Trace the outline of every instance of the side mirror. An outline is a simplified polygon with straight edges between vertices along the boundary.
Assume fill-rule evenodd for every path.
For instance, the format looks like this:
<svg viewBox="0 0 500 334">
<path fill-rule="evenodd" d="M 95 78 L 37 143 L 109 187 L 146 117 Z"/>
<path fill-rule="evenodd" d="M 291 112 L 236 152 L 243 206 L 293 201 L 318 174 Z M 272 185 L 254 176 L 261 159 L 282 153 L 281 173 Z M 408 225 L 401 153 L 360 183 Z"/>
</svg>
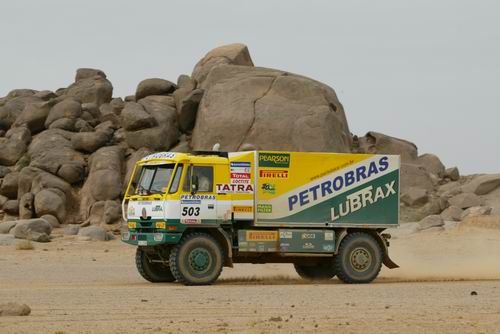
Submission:
<svg viewBox="0 0 500 334">
<path fill-rule="evenodd" d="M 193 175 L 191 181 L 191 193 L 194 194 L 197 192 L 198 188 L 198 177 L 197 175 Z"/>
</svg>

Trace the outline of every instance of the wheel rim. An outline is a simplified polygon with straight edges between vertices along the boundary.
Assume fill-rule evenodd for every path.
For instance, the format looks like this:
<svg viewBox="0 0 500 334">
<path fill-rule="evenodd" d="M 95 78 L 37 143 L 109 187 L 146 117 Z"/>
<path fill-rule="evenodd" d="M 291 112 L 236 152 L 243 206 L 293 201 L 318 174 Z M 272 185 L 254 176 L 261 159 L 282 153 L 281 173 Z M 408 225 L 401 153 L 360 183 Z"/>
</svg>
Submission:
<svg viewBox="0 0 500 334">
<path fill-rule="evenodd" d="M 353 269 L 358 272 L 362 272 L 367 270 L 370 266 L 372 262 L 372 257 L 370 253 L 367 249 L 362 247 L 359 247 L 354 249 L 351 253 L 350 258 L 350 262 Z"/>
<path fill-rule="evenodd" d="M 192 250 L 189 255 L 189 262 L 190 266 L 194 271 L 198 272 L 202 272 L 206 271 L 209 267 L 212 261 L 212 258 L 209 252 L 205 249 L 199 248 L 195 248 L 197 249 Z"/>
</svg>

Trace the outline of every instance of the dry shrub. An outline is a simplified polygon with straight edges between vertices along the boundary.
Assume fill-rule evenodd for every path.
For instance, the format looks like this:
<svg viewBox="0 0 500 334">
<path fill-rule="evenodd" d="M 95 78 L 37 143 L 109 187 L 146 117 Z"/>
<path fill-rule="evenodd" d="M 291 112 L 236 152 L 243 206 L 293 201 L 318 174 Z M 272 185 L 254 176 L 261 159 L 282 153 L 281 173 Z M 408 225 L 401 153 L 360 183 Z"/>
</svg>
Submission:
<svg viewBox="0 0 500 334">
<path fill-rule="evenodd" d="M 34 248 L 34 247 L 33 243 L 29 240 L 21 240 L 16 243 L 16 249 L 19 250 L 33 250 Z"/>
</svg>

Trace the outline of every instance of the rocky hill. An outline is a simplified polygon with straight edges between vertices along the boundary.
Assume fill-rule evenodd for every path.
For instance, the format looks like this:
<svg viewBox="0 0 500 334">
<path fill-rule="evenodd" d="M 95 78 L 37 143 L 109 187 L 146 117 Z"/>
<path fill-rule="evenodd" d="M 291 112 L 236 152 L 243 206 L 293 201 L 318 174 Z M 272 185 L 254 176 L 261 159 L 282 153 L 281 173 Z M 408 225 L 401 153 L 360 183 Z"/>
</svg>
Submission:
<svg viewBox="0 0 500 334">
<path fill-rule="evenodd" d="M 343 107 L 332 88 L 310 78 L 280 70 L 255 67 L 247 47 L 241 44 L 231 44 L 211 50 L 196 64 L 191 75 L 181 75 L 176 83 L 160 78 L 145 79 L 138 84 L 135 94 L 123 98 L 113 97 L 113 87 L 103 71 L 96 69 L 78 69 L 73 84 L 54 92 L 17 89 L 0 99 L 0 212 L 0 233 L 11 233 L 20 238 L 48 241 L 51 229 L 64 223 L 67 233 L 78 233 L 103 240 L 120 229 L 121 211 L 120 203 L 126 181 L 135 162 L 153 151 L 167 150 L 179 152 L 211 149 L 215 143 L 220 143 L 220 149 L 229 151 L 259 149 L 400 154 L 402 159 L 401 184 L 402 222 L 420 221 L 420 228 L 442 228 L 444 221 L 468 220 L 480 224 L 500 224 L 500 174 L 490 175 L 460 176 L 457 167 L 446 168 L 436 155 L 419 153 L 416 144 L 376 132 L 370 132 L 361 137 L 351 134 Z"/>
</svg>

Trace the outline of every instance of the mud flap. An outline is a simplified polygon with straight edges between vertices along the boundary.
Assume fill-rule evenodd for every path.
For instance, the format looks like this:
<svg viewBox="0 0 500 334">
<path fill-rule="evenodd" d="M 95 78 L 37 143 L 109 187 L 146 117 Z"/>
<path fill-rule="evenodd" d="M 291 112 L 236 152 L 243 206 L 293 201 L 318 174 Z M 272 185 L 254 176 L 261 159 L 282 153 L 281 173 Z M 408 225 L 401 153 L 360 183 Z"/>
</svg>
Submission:
<svg viewBox="0 0 500 334">
<path fill-rule="evenodd" d="M 390 259 L 389 254 L 388 256 L 387 248 L 386 250 L 383 259 L 383 263 L 387 268 L 392 269 L 399 268 L 399 265 L 398 265 Z"/>
</svg>

